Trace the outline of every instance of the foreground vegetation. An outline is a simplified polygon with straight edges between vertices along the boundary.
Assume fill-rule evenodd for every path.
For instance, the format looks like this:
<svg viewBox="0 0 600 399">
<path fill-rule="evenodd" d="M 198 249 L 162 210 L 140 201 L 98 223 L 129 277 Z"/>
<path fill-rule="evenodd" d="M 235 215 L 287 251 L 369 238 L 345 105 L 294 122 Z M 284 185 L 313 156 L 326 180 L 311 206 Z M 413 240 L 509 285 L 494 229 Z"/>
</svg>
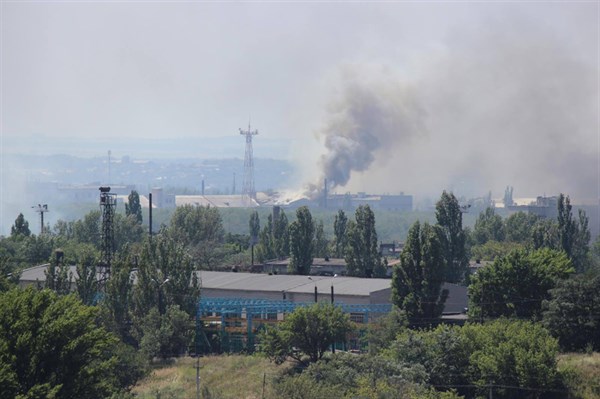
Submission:
<svg viewBox="0 0 600 399">
<path fill-rule="evenodd" d="M 284 377 L 294 371 L 290 362 L 277 366 L 263 357 L 242 355 L 220 355 L 200 358 L 201 398 L 242 399 L 254 399 L 261 398 L 270 399 L 281 398 L 282 389 L 295 387 L 304 392 L 292 397 L 310 397 L 312 382 L 292 377 L 286 382 Z M 148 376 L 140 381 L 132 390 L 134 397 L 144 399 L 196 398 L 196 359 L 187 357 L 178 359 L 172 363 L 156 366 Z M 570 353 L 558 355 L 558 369 L 570 376 L 566 382 L 568 391 L 563 392 L 562 397 L 589 399 L 600 398 L 600 353 L 583 354 Z M 375 382 L 376 389 L 361 393 L 357 392 L 357 397 L 366 398 L 370 395 L 379 393 L 381 397 L 386 397 L 382 389 L 382 382 Z M 430 391 L 418 392 L 413 390 L 411 394 L 413 398 L 429 398 L 436 397 Z M 341 391 L 336 391 L 331 398 L 341 397 Z M 451 398 L 453 394 L 449 393 L 445 398 Z M 397 396 L 389 395 L 391 399 Z M 340 361 L 336 363 L 339 367 Z"/>
<path fill-rule="evenodd" d="M 243 399 L 276 398 L 273 388 L 273 379 L 281 372 L 287 370 L 289 365 L 277 366 L 264 357 L 240 355 L 223 355 L 219 356 L 208 356 L 199 358 L 200 368 L 200 390 L 202 398 Z M 157 365 L 147 377 L 142 380 L 132 389 L 131 393 L 137 397 L 144 399 L 166 398 L 196 398 L 196 358 L 184 357 L 176 360 L 171 364 Z"/>
<path fill-rule="evenodd" d="M 559 356 L 559 352 L 591 352 L 600 350 L 600 322 L 597 305 L 600 301 L 600 244 L 591 247 L 586 214 L 573 216 L 568 197 L 559 196 L 557 221 L 519 215 L 503 220 L 490 208 L 481 213 L 472 232 L 463 226 L 463 211 L 454 195 L 444 192 L 436 205 L 435 224 L 416 221 L 409 227 L 406 242 L 391 279 L 393 312 L 372 325 L 362 338 L 370 349 L 368 354 L 329 353 L 329 345 L 357 335 L 348 315 L 332 305 L 319 304 L 298 309 L 276 326 L 262 331 L 258 347 L 273 363 L 257 356 L 203 358 L 202 397 L 353 398 L 452 398 L 465 397 L 524 398 L 595 397 L 598 372 L 596 357 Z M 269 215 L 261 229 L 260 214 L 252 212 L 244 234 L 233 234 L 225 229 L 219 209 L 208 207 L 179 206 L 173 213 L 169 224 L 149 238 L 143 228 L 140 202 L 132 192 L 125 214 L 114 216 L 114 243 L 100 240 L 100 212 L 95 210 L 76 222 L 63 221 L 35 236 L 21 213 L 16 219 L 10 236 L 0 241 L 0 398 L 77 398 L 184 397 L 196 388 L 195 370 L 189 359 L 178 360 L 174 368 L 154 366 L 196 350 L 203 337 L 195 333 L 194 318 L 201 288 L 195 271 L 248 265 L 248 255 L 253 248 L 259 260 L 290 257 L 290 274 L 308 274 L 314 257 L 345 257 L 348 275 L 367 278 L 385 276 L 386 259 L 379 253 L 374 211 L 361 205 L 352 216 L 340 210 L 333 217 L 333 237 L 329 240 L 323 220 L 315 220 L 308 207 L 299 208 L 289 223 L 284 211 Z M 454 327 L 442 323 L 441 314 L 449 294 L 442 286 L 445 281 L 470 286 L 469 324 Z M 21 268 L 49 261 L 44 282 L 24 290 L 15 287 Z M 478 251 L 494 258 L 473 277 L 468 274 L 469 258 Z M 98 282 L 99 265 L 107 261 L 107 247 L 113 244 L 110 279 Z M 77 265 L 75 274 L 68 265 Z"/>
</svg>

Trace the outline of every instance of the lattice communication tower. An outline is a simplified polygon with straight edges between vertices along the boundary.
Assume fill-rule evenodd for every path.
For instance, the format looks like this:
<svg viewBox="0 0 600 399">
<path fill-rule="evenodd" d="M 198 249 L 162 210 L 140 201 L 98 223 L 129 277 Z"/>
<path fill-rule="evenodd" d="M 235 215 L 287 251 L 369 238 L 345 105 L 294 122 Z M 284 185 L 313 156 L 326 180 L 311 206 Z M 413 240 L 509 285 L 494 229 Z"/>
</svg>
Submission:
<svg viewBox="0 0 600 399">
<path fill-rule="evenodd" d="M 116 194 L 110 192 L 110 187 L 100 187 L 100 204 L 102 216 L 101 237 L 101 260 L 99 266 L 99 285 L 102 289 L 110 276 L 112 262 L 114 254 L 114 217 L 116 206 Z"/>
<path fill-rule="evenodd" d="M 244 172 L 242 190 L 242 196 L 248 197 L 252 199 L 256 199 L 256 195 L 254 183 L 254 168 L 253 155 L 252 138 L 254 135 L 258 135 L 258 130 L 252 131 L 249 123 L 248 130 L 245 131 L 240 128 L 240 134 L 246 137 L 245 157 L 244 164 Z"/>
</svg>

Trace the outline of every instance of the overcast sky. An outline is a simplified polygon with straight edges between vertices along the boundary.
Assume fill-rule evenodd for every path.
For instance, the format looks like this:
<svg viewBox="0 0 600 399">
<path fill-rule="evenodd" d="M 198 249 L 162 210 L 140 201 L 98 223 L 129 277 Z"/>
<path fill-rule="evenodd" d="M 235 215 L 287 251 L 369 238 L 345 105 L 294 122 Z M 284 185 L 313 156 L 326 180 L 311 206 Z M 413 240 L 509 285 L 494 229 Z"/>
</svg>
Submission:
<svg viewBox="0 0 600 399">
<path fill-rule="evenodd" d="M 123 153 L 118 143 L 124 136 L 133 139 L 190 138 L 191 147 L 184 149 L 189 155 L 200 138 L 233 136 L 251 120 L 261 133 L 255 142 L 255 153 L 300 161 L 307 181 L 317 183 L 324 177 L 335 180 L 340 192 L 348 189 L 384 192 L 435 193 L 445 188 L 483 194 L 492 189 L 497 197 L 508 184 L 515 186 L 515 195 L 553 194 L 561 191 L 584 197 L 598 197 L 598 101 L 599 15 L 597 2 L 452 2 L 258 3 L 17 1 L 1 3 L 2 151 L 30 149 L 40 137 L 74 145 L 96 142 L 98 155 Z M 260 142 L 278 142 L 271 153 L 261 152 Z M 239 155 L 227 151 L 213 156 L 244 156 L 241 137 Z M 127 147 L 127 154 L 136 157 L 135 149 Z M 342 183 L 341 172 L 350 178 Z M 106 138 L 114 142 L 103 146 Z"/>
</svg>

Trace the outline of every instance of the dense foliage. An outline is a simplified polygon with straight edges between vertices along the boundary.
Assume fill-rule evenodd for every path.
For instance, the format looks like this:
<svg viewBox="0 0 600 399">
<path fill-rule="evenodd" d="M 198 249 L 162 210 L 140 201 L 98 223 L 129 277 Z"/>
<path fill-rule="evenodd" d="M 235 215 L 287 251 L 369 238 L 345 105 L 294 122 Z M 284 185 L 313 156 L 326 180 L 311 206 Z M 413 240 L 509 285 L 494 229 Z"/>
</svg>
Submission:
<svg viewBox="0 0 600 399">
<path fill-rule="evenodd" d="M 476 397 L 489 394 L 495 398 L 538 397 L 561 390 L 561 378 L 556 366 L 558 350 L 558 343 L 540 324 L 519 320 L 515 321 L 503 319 L 484 324 L 468 324 L 463 327 L 451 327 L 442 325 L 430 331 L 420 331 L 406 330 L 391 346 L 386 356 L 401 364 L 412 366 L 420 365 L 424 367 L 427 382 L 440 390 L 454 388 L 465 397 Z"/>
<path fill-rule="evenodd" d="M 261 351 L 277 362 L 282 362 L 290 357 L 302 363 L 315 362 L 321 359 L 330 346 L 334 343 L 342 343 L 346 341 L 347 335 L 353 328 L 348 314 L 343 313 L 341 309 L 330 304 L 320 303 L 307 307 L 299 307 L 287 316 L 284 321 L 275 327 L 267 328 L 261 335 Z"/>
<path fill-rule="evenodd" d="M 440 199 L 436 204 L 436 213 L 437 224 L 441 230 L 442 234 L 442 242 L 444 250 L 444 257 L 446 265 L 446 282 L 462 282 L 468 267 L 468 259 L 466 245 L 467 236 L 462 224 L 462 210 L 454 194 L 443 191 Z"/>
<path fill-rule="evenodd" d="M 309 208 L 305 206 L 297 209 L 296 214 L 296 220 L 290 224 L 289 231 L 290 257 L 289 270 L 290 274 L 299 274 L 308 275 L 313 262 L 315 226 Z"/>
<path fill-rule="evenodd" d="M 549 298 L 549 290 L 555 287 L 561 279 L 567 278 L 574 270 L 570 261 L 565 253 L 545 248 L 533 251 L 515 250 L 506 256 L 497 258 L 493 263 L 481 269 L 471 278 L 470 293 L 470 307 L 469 312 L 472 317 L 479 318 L 506 316 L 512 316 L 520 318 L 526 318 L 541 319 L 542 302 Z"/>
<path fill-rule="evenodd" d="M 400 259 L 400 264 L 394 267 L 392 282 L 392 302 L 401 309 L 405 311 L 410 323 L 414 325 L 425 325 L 437 321 L 441 315 L 449 292 L 441 289 L 446 271 L 440 230 L 426 223 L 422 225 L 417 221 L 411 228 Z"/>
<path fill-rule="evenodd" d="M 59 296 L 49 290 L 37 291 L 31 288 L 26 290 L 15 289 L 0 295 L 0 387 L 0 398 L 91 398 L 106 397 L 125 388 L 136 379 L 135 375 L 140 373 L 139 365 L 125 356 L 127 352 L 119 343 L 119 339 L 99 324 L 99 309 L 83 305 L 74 295 Z"/>
<path fill-rule="evenodd" d="M 375 217 L 373 212 L 368 205 L 361 205 L 356 209 L 355 216 L 355 221 L 350 221 L 346 226 L 346 233 L 345 244 L 346 248 L 345 257 L 347 273 L 351 276 L 362 277 L 385 277 L 386 271 L 379 252 L 377 233 L 375 227 Z"/>
<path fill-rule="evenodd" d="M 550 297 L 544 304 L 543 322 L 556 338 L 564 349 L 569 351 L 586 349 L 600 351 L 600 275 L 592 276 L 580 275 L 570 279 L 561 281 L 550 292 Z"/>
</svg>

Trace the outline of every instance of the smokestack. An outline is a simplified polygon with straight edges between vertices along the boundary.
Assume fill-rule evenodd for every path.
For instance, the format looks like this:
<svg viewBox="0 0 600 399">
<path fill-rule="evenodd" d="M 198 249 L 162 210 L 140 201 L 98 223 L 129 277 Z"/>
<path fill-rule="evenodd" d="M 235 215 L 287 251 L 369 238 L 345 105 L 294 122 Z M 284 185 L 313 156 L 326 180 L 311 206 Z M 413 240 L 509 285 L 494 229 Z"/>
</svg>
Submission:
<svg viewBox="0 0 600 399">
<path fill-rule="evenodd" d="M 152 193 L 149 193 L 149 236 L 152 237 Z"/>
<path fill-rule="evenodd" d="M 201 193 L 204 197 L 205 193 L 205 182 L 203 178 L 201 188 Z"/>
</svg>

